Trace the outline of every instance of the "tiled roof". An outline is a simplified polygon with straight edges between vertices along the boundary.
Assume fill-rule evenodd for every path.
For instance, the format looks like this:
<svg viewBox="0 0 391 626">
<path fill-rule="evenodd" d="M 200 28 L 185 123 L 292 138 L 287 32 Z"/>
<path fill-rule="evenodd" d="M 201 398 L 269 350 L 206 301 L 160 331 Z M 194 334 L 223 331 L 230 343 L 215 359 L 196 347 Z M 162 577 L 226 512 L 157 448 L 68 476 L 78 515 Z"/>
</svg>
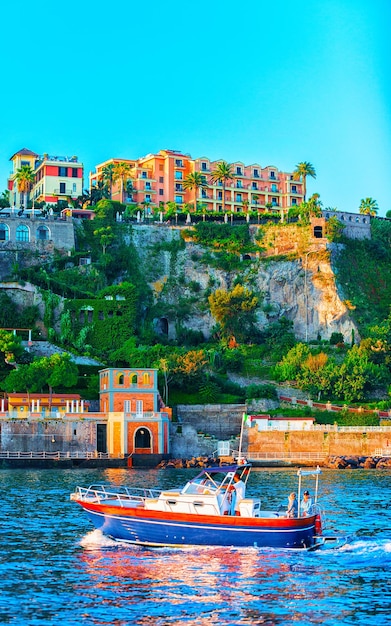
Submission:
<svg viewBox="0 0 391 626">
<path fill-rule="evenodd" d="M 40 156 L 36 153 L 28 149 L 24 148 L 14 154 L 10 159 L 11 161 L 15 156 L 19 155 L 26 156 L 33 156 L 37 157 Z"/>
</svg>

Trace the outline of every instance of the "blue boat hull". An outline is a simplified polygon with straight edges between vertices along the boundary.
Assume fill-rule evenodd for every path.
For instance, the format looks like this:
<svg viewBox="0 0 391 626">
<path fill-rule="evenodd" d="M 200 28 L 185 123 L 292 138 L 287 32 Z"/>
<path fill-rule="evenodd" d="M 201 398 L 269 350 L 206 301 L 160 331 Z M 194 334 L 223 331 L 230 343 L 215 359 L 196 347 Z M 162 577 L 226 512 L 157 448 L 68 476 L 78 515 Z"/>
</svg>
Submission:
<svg viewBox="0 0 391 626">
<path fill-rule="evenodd" d="M 91 510 L 82 504 L 93 524 L 105 534 L 115 539 L 142 545 L 163 546 L 187 546 L 191 545 L 208 546 L 268 547 L 277 548 L 311 548 L 315 543 L 315 517 L 309 517 L 303 520 L 288 520 L 280 518 L 281 522 L 277 527 L 276 520 L 258 520 L 242 525 L 239 518 L 232 517 L 232 521 L 225 519 L 223 524 L 220 519 L 209 516 L 205 520 L 199 515 L 195 521 L 179 519 L 161 519 L 130 514 L 128 510 L 125 515 L 109 513 L 101 510 Z"/>
</svg>

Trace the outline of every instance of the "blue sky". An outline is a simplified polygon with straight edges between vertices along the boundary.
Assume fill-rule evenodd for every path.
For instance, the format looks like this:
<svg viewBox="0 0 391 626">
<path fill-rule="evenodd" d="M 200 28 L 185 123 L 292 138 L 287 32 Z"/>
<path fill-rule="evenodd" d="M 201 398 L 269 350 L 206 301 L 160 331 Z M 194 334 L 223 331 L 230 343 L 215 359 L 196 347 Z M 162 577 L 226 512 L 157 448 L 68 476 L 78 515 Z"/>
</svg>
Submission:
<svg viewBox="0 0 391 626">
<path fill-rule="evenodd" d="M 21 0 L 0 10 L 3 24 L 0 62 L 3 68 L 3 96 L 0 100 L 1 139 L 0 144 L 0 190 L 5 189 L 12 154 L 24 147 L 41 154 L 77 155 L 85 166 L 87 187 L 89 171 L 97 164 L 111 157 L 134 158 L 165 148 L 181 150 L 194 156 L 272 165 L 289 172 L 301 161 L 311 161 L 317 172 L 316 180 L 308 179 L 308 193 L 319 192 L 324 206 L 357 212 L 361 198 L 369 196 L 377 200 L 381 216 L 391 209 L 391 37 L 391 0 L 250 0 L 243 4 L 231 0 L 191 3 L 171 0 L 136 3 L 131 0 L 118 0 L 111 6 L 102 0 L 59 3 L 43 0 L 33 3 Z"/>
</svg>

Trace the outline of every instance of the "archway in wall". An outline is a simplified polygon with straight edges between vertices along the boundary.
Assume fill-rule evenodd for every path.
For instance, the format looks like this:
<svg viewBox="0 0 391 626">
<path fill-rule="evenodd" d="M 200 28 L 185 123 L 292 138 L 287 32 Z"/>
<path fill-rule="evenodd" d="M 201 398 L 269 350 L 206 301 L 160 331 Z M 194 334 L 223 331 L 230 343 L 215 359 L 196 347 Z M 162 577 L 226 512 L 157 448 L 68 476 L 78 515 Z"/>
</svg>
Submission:
<svg viewBox="0 0 391 626">
<path fill-rule="evenodd" d="M 134 447 L 136 452 L 142 452 L 147 453 L 152 451 L 151 438 L 151 434 L 149 430 L 145 427 L 141 427 L 136 430 L 135 435 L 135 443 Z"/>
<path fill-rule="evenodd" d="M 167 318 L 163 317 L 158 319 L 158 330 L 161 334 L 166 335 L 168 335 L 169 329 L 169 323 Z"/>
<path fill-rule="evenodd" d="M 244 254 L 243 257 L 244 262 L 246 260 L 251 260 L 251 256 L 248 254 Z"/>
<path fill-rule="evenodd" d="M 323 238 L 323 230 L 322 226 L 315 226 L 314 229 L 314 237 L 317 238 Z"/>
</svg>

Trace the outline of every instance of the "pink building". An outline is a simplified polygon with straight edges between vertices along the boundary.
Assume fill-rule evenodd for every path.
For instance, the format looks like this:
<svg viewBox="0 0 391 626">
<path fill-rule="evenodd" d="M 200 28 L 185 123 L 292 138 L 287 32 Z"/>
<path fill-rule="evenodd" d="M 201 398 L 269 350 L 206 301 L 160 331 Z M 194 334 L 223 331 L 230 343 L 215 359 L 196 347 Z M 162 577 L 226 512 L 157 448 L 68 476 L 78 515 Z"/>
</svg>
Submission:
<svg viewBox="0 0 391 626">
<path fill-rule="evenodd" d="M 194 190 L 185 190 L 183 184 L 189 172 L 201 172 L 208 188 L 198 189 L 197 208 L 204 207 L 206 211 L 221 212 L 223 207 L 223 185 L 211 183 L 211 173 L 221 160 L 211 161 L 206 157 L 194 159 L 188 154 L 172 150 L 161 150 L 156 154 L 150 154 L 136 160 L 122 159 L 111 159 L 96 166 L 96 171 L 90 174 L 90 190 L 102 179 L 102 171 L 105 166 L 121 162 L 128 163 L 131 168 L 129 176 L 133 190 L 124 197 L 125 202 L 154 207 L 164 206 L 168 202 L 173 202 L 180 208 L 185 208 L 189 204 L 194 211 Z M 234 178 L 226 183 L 225 196 L 225 209 L 234 212 L 253 210 L 263 212 L 268 209 L 286 209 L 301 203 L 304 197 L 302 182 L 293 180 L 293 173 L 286 173 L 273 166 L 262 167 L 258 164 L 246 165 L 240 161 L 232 163 Z M 119 199 L 119 182 L 112 186 L 112 199 Z"/>
</svg>

